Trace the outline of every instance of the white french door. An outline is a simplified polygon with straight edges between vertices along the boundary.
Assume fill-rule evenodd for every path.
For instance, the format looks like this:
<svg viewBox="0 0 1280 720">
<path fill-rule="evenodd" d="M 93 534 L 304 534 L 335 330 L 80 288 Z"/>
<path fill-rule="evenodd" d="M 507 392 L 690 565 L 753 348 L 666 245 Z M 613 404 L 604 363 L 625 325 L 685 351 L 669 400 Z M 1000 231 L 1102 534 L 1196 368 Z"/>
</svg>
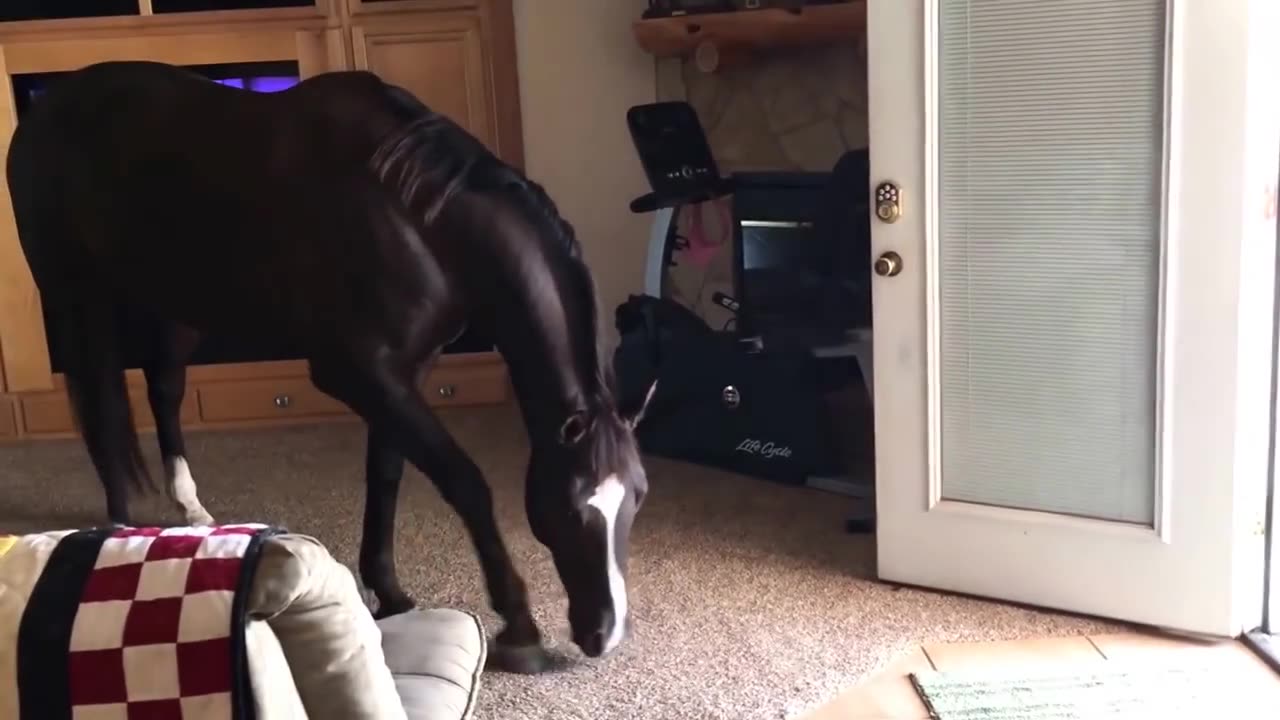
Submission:
<svg viewBox="0 0 1280 720">
<path fill-rule="evenodd" d="M 875 403 L 879 574 L 882 579 L 1195 632 L 1234 635 L 1255 625 L 1260 617 L 1265 479 L 1267 473 L 1275 237 L 1274 192 L 1280 136 L 1280 2 L 1259 0 L 871 0 L 868 4 L 871 184 L 891 183 L 901 195 L 897 220 L 873 219 Z"/>
</svg>

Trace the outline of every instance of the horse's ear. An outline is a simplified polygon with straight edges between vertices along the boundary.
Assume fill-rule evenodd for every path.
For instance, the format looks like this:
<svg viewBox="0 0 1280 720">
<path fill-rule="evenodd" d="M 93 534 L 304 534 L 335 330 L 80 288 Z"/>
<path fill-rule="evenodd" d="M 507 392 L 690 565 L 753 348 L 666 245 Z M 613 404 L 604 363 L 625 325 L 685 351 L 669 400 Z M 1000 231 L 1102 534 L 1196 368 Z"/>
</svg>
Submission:
<svg viewBox="0 0 1280 720">
<path fill-rule="evenodd" d="M 562 425 L 560 429 L 560 440 L 561 444 L 567 447 L 572 447 L 579 443 L 586 434 L 588 427 L 586 413 L 585 411 L 579 410 L 571 414 Z"/>
<path fill-rule="evenodd" d="M 658 379 L 654 379 L 649 385 L 639 402 L 625 405 L 619 409 L 619 416 L 630 429 L 634 430 L 642 420 L 649 404 L 654 396 L 658 383 Z"/>
</svg>

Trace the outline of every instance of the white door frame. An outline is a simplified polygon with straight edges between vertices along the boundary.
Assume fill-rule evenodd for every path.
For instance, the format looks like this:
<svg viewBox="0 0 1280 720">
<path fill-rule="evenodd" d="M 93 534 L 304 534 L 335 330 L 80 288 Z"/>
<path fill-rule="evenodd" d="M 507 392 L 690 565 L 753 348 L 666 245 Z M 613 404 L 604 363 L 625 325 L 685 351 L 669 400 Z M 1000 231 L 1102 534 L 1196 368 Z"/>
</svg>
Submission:
<svg viewBox="0 0 1280 720">
<path fill-rule="evenodd" d="M 1271 354 L 1271 385 L 1270 392 L 1271 412 L 1270 421 L 1271 443 L 1267 481 L 1267 490 L 1265 527 L 1267 538 L 1264 553 L 1266 563 L 1264 569 L 1264 604 L 1259 628 L 1262 634 L 1270 636 L 1280 636 L 1280 483 L 1277 479 L 1277 470 L 1280 459 L 1280 417 L 1277 403 L 1280 398 L 1280 311 L 1273 315 L 1273 332 Z M 1280 176 L 1276 177 L 1271 199 L 1271 212 L 1276 212 L 1277 193 L 1280 189 Z M 1280 227 L 1275 239 L 1280 248 Z M 1280 286 L 1277 288 L 1277 301 L 1280 301 Z M 1280 254 L 1276 260 L 1280 264 Z M 1280 302 L 1275 306 L 1280 310 Z M 1275 650 L 1280 653 L 1280 645 Z"/>
<path fill-rule="evenodd" d="M 1261 536 L 1269 446 L 1270 362 L 1275 272 L 1275 220 L 1263 213 L 1263 193 L 1277 175 L 1280 109 L 1265 97 L 1275 95 L 1274 70 L 1280 67 L 1280 4 L 1273 0 L 1169 0 L 1167 214 L 1161 328 L 1158 473 L 1155 528 L 942 500 L 939 458 L 935 177 L 934 68 L 936 0 L 877 0 L 868 3 L 868 88 L 872 186 L 893 179 L 904 189 L 905 213 L 894 225 L 873 220 L 872 257 L 893 249 L 905 259 L 900 276 L 874 278 L 878 560 L 881 579 L 1192 631 L 1233 636 L 1257 625 L 1261 613 L 1263 541 Z"/>
</svg>

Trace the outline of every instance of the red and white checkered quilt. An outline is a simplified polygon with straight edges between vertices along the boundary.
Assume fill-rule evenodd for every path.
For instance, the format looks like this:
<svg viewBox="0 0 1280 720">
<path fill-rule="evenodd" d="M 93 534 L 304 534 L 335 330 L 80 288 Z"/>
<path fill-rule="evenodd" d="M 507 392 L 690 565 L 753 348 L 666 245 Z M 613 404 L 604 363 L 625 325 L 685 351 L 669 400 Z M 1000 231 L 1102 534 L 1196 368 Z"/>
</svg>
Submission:
<svg viewBox="0 0 1280 720">
<path fill-rule="evenodd" d="M 19 689 L 33 696 L 22 698 L 22 720 L 26 720 L 28 707 L 74 720 L 246 720 L 253 715 L 244 645 L 244 595 L 248 590 L 256 554 L 250 552 L 271 529 L 254 524 L 198 528 L 136 528 L 78 533 L 62 540 L 33 591 L 19 635 Z M 53 707 L 48 693 L 64 690 L 65 700 Z M 63 544 L 69 547 L 58 565 Z M 55 676 L 64 667 L 65 678 Z"/>
</svg>

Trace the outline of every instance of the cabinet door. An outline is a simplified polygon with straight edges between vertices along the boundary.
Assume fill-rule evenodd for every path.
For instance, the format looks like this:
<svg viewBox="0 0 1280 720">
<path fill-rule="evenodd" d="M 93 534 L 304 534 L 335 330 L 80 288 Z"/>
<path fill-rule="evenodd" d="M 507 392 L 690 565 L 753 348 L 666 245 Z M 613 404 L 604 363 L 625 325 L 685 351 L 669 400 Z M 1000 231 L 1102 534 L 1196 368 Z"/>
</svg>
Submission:
<svg viewBox="0 0 1280 720">
<path fill-rule="evenodd" d="M 432 109 L 451 118 L 496 152 L 494 115 L 491 100 L 481 19 L 476 13 L 432 13 L 408 18 L 372 18 L 352 28 L 356 68 L 373 71 L 386 81 L 404 88 Z"/>
<path fill-rule="evenodd" d="M 40 300 L 22 250 L 18 242 L 6 175 L 0 171 L 0 391 L 34 388 L 45 389 L 53 385 L 45 342 Z M 0 46 L 0 157 L 7 157 L 10 139 L 16 124 L 16 107 L 7 69 L 4 48 Z"/>
</svg>

